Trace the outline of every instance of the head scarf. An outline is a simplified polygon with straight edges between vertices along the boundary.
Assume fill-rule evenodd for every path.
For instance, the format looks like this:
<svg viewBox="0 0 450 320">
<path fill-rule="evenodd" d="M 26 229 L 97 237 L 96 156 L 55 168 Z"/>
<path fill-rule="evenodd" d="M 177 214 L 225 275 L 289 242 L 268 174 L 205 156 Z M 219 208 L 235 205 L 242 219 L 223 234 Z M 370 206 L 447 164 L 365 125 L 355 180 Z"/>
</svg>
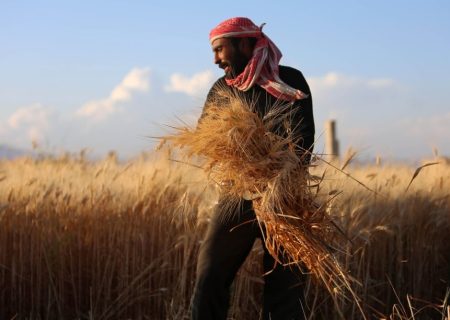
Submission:
<svg viewBox="0 0 450 320">
<path fill-rule="evenodd" d="M 217 38 L 232 37 L 237 37 L 241 38 L 248 37 L 252 37 L 257 39 L 253 53 L 253 55 L 250 59 L 243 72 L 233 79 L 226 79 L 227 84 L 243 91 L 249 90 L 255 83 L 259 85 L 272 95 L 281 100 L 293 101 L 306 98 L 309 96 L 299 90 L 292 87 L 283 82 L 279 76 L 279 62 L 282 56 L 281 52 L 278 48 L 262 31 L 264 24 L 259 27 L 254 24 L 250 19 L 242 17 L 237 17 L 226 20 L 221 23 L 210 32 L 209 38 L 211 45 Z"/>
</svg>

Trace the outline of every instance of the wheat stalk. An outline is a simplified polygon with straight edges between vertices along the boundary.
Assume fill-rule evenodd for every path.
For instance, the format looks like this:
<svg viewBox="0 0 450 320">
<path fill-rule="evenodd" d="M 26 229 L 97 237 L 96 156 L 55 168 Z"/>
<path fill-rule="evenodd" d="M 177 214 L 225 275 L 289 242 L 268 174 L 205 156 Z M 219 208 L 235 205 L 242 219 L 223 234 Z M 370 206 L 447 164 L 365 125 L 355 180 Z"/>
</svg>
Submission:
<svg viewBox="0 0 450 320">
<path fill-rule="evenodd" d="M 271 254 L 279 263 L 300 267 L 304 265 L 332 294 L 345 294 L 343 288 L 347 289 L 358 304 L 358 299 L 350 286 L 353 280 L 349 277 L 335 258 L 333 245 L 334 239 L 339 233 L 336 226 L 327 214 L 326 203 L 320 206 L 316 200 L 316 195 L 310 186 L 310 178 L 304 157 L 309 156 L 306 151 L 299 152 L 292 135 L 281 136 L 275 133 L 280 126 L 291 126 L 288 122 L 291 105 L 277 104 L 262 118 L 256 113 L 254 100 L 248 101 L 239 92 L 223 89 L 216 91 L 217 97 L 206 109 L 196 128 L 183 127 L 177 128 L 175 133 L 162 138 L 163 144 L 169 142 L 181 148 L 187 157 L 198 156 L 203 157 L 203 167 L 211 180 L 222 186 L 223 192 L 253 200 L 256 217 L 263 230 L 265 244 Z"/>
</svg>

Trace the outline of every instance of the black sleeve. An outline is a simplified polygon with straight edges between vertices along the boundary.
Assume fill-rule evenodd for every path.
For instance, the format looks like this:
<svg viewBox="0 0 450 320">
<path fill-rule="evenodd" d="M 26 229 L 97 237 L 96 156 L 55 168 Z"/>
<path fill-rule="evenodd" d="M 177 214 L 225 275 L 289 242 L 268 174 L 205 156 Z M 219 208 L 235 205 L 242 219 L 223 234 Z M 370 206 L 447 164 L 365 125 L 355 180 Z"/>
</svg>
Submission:
<svg viewBox="0 0 450 320">
<path fill-rule="evenodd" d="M 296 69 L 284 67 L 286 68 L 285 76 L 283 80 L 288 84 L 293 87 L 300 90 L 304 93 L 309 95 L 306 99 L 296 100 L 293 105 L 291 120 L 291 129 L 294 141 L 298 147 L 298 152 L 300 156 L 305 155 L 305 160 L 307 164 L 310 160 L 310 154 L 313 150 L 315 130 L 314 118 L 313 118 L 312 95 L 308 84 L 302 73 Z"/>
</svg>

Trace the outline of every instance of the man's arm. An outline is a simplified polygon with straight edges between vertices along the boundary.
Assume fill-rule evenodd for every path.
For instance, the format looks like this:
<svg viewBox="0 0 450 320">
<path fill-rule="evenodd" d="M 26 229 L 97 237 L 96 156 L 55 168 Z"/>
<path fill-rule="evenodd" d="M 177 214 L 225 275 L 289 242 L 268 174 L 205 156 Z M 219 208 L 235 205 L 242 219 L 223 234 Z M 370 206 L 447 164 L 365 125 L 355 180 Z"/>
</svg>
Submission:
<svg viewBox="0 0 450 320">
<path fill-rule="evenodd" d="M 308 98 L 300 100 L 296 100 L 293 105 L 293 111 L 290 118 L 290 124 L 293 140 L 297 146 L 297 153 L 305 159 L 304 163 L 309 163 L 313 149 L 314 142 L 315 128 L 312 103 L 312 95 L 308 84 L 302 73 L 295 69 L 287 67 L 280 67 L 280 75 L 287 84 L 295 88 L 300 90 L 306 94 L 309 94 Z"/>
</svg>

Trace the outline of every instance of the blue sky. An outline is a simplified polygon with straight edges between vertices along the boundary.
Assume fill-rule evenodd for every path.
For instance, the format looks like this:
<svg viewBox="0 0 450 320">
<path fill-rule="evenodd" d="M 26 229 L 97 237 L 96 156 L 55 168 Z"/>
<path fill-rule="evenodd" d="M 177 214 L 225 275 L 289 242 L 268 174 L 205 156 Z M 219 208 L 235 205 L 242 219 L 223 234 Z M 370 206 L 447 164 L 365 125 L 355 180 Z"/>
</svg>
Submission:
<svg viewBox="0 0 450 320">
<path fill-rule="evenodd" d="M 352 147 L 360 151 L 361 157 L 381 156 L 386 158 L 415 159 L 431 156 L 433 146 L 442 154 L 450 155 L 450 1 L 443 1 L 280 1 L 237 1 L 223 2 L 198 1 L 190 3 L 183 1 L 15 1 L 1 0 L 0 5 L 0 144 L 28 149 L 34 139 L 44 148 L 51 151 L 76 151 L 87 146 L 95 155 L 116 149 L 122 156 L 130 156 L 144 150 L 151 150 L 154 142 L 147 137 L 165 133 L 164 124 L 175 124 L 177 116 L 194 123 L 200 111 L 209 86 L 222 73 L 214 64 L 208 38 L 209 30 L 227 17 L 248 16 L 257 24 L 266 23 L 264 31 L 284 53 L 281 63 L 301 69 L 311 86 L 317 127 L 317 151 L 323 151 L 323 122 L 331 117 L 337 120 L 337 129 L 342 149 Z"/>
</svg>

